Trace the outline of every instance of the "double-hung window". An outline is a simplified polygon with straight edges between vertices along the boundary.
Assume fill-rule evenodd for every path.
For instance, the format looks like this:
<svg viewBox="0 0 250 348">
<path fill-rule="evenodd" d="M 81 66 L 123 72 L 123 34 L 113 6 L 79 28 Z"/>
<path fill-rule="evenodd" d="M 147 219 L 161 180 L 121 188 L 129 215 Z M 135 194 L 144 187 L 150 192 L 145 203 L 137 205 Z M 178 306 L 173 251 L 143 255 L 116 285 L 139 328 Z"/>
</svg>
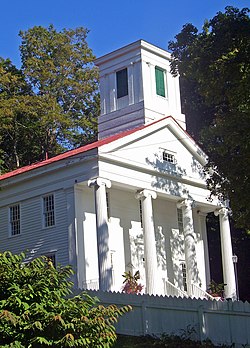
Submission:
<svg viewBox="0 0 250 348">
<path fill-rule="evenodd" d="M 110 219 L 110 215 L 111 217 L 110 212 L 110 196 L 109 192 L 106 192 L 106 199 L 107 211 L 107 215 L 108 219 Z"/>
<path fill-rule="evenodd" d="M 142 205 L 142 201 L 143 200 L 139 199 L 139 214 L 141 226 L 143 229 L 143 220 Z"/>
<path fill-rule="evenodd" d="M 127 68 L 121 70 L 116 72 L 116 76 L 117 92 L 117 98 L 121 98 L 128 95 L 128 77 Z"/>
<path fill-rule="evenodd" d="M 10 206 L 9 209 L 9 213 L 10 231 L 10 235 L 12 236 L 19 235 L 21 231 L 20 224 L 21 217 L 20 214 L 20 204 L 15 204 L 17 205 Z"/>
<path fill-rule="evenodd" d="M 183 290 L 186 291 L 187 291 L 187 276 L 186 263 L 184 261 L 180 263 L 181 267 L 182 278 L 183 284 Z"/>
<path fill-rule="evenodd" d="M 155 72 L 156 90 L 156 94 L 163 97 L 166 97 L 165 82 L 165 77 L 166 73 L 165 70 L 162 69 L 156 66 L 155 68 Z"/>
<path fill-rule="evenodd" d="M 50 227 L 55 225 L 55 212 L 54 195 L 52 194 L 48 195 L 43 197 L 43 221 L 44 227 Z"/>
<path fill-rule="evenodd" d="M 184 231 L 183 216 L 182 209 L 180 208 L 181 209 L 177 209 L 178 226 L 179 231 L 182 235 Z"/>
</svg>

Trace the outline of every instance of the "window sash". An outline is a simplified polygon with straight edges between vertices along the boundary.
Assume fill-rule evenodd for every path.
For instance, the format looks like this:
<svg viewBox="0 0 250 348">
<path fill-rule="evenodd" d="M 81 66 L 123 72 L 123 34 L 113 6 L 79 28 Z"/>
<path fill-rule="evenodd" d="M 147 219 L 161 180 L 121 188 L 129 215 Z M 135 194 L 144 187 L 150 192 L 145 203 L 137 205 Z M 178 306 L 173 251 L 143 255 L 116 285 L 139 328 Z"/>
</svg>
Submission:
<svg viewBox="0 0 250 348">
<path fill-rule="evenodd" d="M 107 216 L 109 220 L 111 216 L 110 213 L 110 196 L 109 192 L 106 192 L 106 198 L 107 212 Z"/>
<path fill-rule="evenodd" d="M 183 217 L 182 209 L 177 209 L 178 226 L 179 232 L 179 233 L 183 234 L 184 230 Z"/>
<path fill-rule="evenodd" d="M 143 200 L 139 199 L 139 215 L 141 226 L 142 229 L 143 227 L 143 220 L 142 205 L 142 201 Z"/>
<path fill-rule="evenodd" d="M 162 156 L 163 160 L 167 162 L 175 164 L 175 158 L 174 154 L 172 154 L 166 151 L 163 151 Z"/>
<path fill-rule="evenodd" d="M 13 206 L 12 205 L 9 209 L 10 217 L 10 226 L 11 234 L 12 236 L 20 234 L 20 205 L 18 204 Z"/>
<path fill-rule="evenodd" d="M 54 200 L 54 195 L 49 195 L 44 197 L 43 198 L 43 207 L 44 223 L 44 227 L 48 227 L 56 225 L 55 224 L 55 219 Z"/>
<path fill-rule="evenodd" d="M 165 71 L 157 67 L 155 67 L 155 71 L 156 89 L 156 94 L 160 96 L 164 97 L 166 96 L 165 91 Z"/>
<path fill-rule="evenodd" d="M 183 290 L 186 291 L 187 291 L 187 273 L 186 266 L 185 262 L 182 262 L 181 265 L 182 278 L 183 282 Z"/>
</svg>

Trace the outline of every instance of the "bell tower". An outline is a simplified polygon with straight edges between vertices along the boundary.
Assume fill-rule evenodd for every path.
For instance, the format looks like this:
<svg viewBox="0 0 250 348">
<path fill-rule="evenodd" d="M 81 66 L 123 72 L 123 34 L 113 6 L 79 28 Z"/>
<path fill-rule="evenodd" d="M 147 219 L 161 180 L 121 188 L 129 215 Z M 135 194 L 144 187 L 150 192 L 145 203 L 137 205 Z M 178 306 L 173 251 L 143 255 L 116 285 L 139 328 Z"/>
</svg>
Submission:
<svg viewBox="0 0 250 348">
<path fill-rule="evenodd" d="M 111 135 L 159 120 L 167 116 L 172 116 L 184 129 L 186 128 L 185 117 L 181 112 L 179 81 L 179 77 L 173 77 L 170 72 L 170 53 L 143 40 L 139 40 L 135 42 L 96 59 L 95 64 L 99 67 L 100 77 L 101 114 L 99 118 L 98 131 L 98 138 L 101 139 Z"/>
</svg>

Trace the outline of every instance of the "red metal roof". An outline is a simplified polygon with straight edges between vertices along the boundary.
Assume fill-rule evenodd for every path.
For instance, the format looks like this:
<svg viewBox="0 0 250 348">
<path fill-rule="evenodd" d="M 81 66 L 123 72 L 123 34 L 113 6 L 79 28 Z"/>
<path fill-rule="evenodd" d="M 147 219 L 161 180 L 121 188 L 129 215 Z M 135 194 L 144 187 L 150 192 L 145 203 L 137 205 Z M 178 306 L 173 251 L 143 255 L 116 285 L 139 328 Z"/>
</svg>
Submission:
<svg viewBox="0 0 250 348">
<path fill-rule="evenodd" d="M 10 178 L 15 176 L 32 170 L 38 168 L 45 166 L 50 164 L 73 156 L 79 154 L 83 153 L 95 148 L 98 148 L 103 145 L 108 144 L 114 141 L 124 137 L 146 127 L 147 126 L 142 126 L 131 130 L 125 131 L 97 141 L 80 147 L 76 149 L 70 150 L 49 159 L 34 163 L 30 165 L 25 166 L 4 174 L 0 176 L 0 181 L 5 179 Z"/>
<path fill-rule="evenodd" d="M 103 139 L 97 141 L 80 147 L 76 149 L 70 150 L 61 154 L 46 160 L 22 167 L 10 172 L 0 175 L 0 181 L 10 178 L 29 171 L 45 166 L 50 164 L 73 156 L 79 154 L 83 153 L 95 148 L 99 148 L 100 146 L 108 144 L 114 141 L 122 138 L 128 135 L 136 132 L 142 129 L 146 128 L 163 120 L 170 118 L 176 122 L 180 126 L 172 116 L 168 116 L 164 118 L 156 121 L 147 125 L 145 125 L 129 130 L 119 133 Z"/>
</svg>

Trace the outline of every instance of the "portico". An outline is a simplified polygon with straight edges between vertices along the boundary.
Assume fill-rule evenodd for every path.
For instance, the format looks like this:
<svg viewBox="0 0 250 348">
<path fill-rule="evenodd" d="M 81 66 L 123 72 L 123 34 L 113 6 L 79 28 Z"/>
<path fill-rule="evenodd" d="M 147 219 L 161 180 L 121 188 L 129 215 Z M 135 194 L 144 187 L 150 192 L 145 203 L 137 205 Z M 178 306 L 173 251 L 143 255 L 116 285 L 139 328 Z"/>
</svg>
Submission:
<svg viewBox="0 0 250 348">
<path fill-rule="evenodd" d="M 99 278 L 99 288 L 105 291 L 115 290 L 119 291 L 122 284 L 118 284 L 116 280 L 126 271 L 130 270 L 133 272 L 140 271 L 145 292 L 154 295 L 170 295 L 167 289 L 172 286 L 176 294 L 183 292 L 189 297 L 196 297 L 199 291 L 199 297 L 206 297 L 205 292 L 210 281 L 209 266 L 209 256 L 206 227 L 206 213 L 209 209 L 207 203 L 202 211 L 202 204 L 189 198 L 172 196 L 172 200 L 168 195 L 157 194 L 156 190 L 129 188 L 127 193 L 129 205 L 135 210 L 137 207 L 137 219 L 124 223 L 126 211 L 118 217 L 116 209 L 123 203 L 116 200 L 118 196 L 121 201 L 125 191 L 124 184 L 120 192 L 116 181 L 114 189 L 111 181 L 105 178 L 98 177 L 88 181 L 88 186 L 94 188 L 93 195 L 95 199 L 97 243 Z M 210 206 L 210 210 L 220 214 L 224 213 L 221 217 L 221 237 L 222 258 L 224 274 L 225 292 L 225 297 L 235 298 L 235 278 L 229 275 L 234 275 L 230 258 L 230 252 L 223 253 L 223 250 L 232 250 L 229 224 L 225 222 L 225 210 L 218 210 L 216 206 Z M 123 243 L 124 255 L 127 255 L 124 262 L 125 268 L 116 267 L 121 274 L 115 274 L 111 264 L 115 262 L 112 255 L 110 239 L 114 238 L 115 225 L 121 229 Z M 176 223 L 169 221 L 167 227 L 163 217 L 159 218 L 159 204 L 167 213 L 170 206 L 172 212 L 181 208 L 183 219 L 183 232 L 178 230 L 177 212 L 175 217 Z M 181 259 L 186 268 L 186 279 L 183 279 Z M 110 217 L 107 213 L 107 191 L 109 195 Z M 179 258 L 174 255 L 169 255 L 175 247 Z M 164 279 L 168 282 L 168 286 L 164 288 Z M 139 212 L 140 206 L 142 215 L 141 222 Z M 182 281 L 186 281 L 186 292 L 184 285 Z M 125 225 L 130 226 L 127 232 Z M 172 229 L 177 232 L 173 236 Z M 165 268 L 161 266 L 164 260 Z M 138 244 L 138 238 L 142 241 Z M 138 251 L 138 245 L 142 250 Z M 163 246 L 161 251 L 159 245 Z"/>
</svg>

